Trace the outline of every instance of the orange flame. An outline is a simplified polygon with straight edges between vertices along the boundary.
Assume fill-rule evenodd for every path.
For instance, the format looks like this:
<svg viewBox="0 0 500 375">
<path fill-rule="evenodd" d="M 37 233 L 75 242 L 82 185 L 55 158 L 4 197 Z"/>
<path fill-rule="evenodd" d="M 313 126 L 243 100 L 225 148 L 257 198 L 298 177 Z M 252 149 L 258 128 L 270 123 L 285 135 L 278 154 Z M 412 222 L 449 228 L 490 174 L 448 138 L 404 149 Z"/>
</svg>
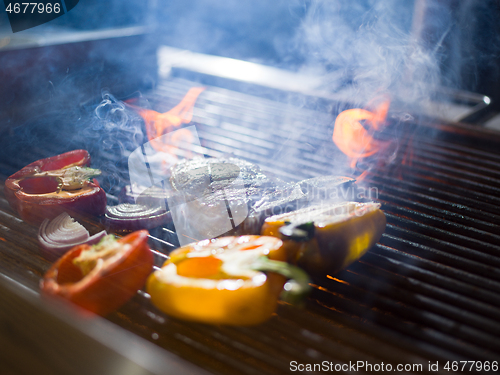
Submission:
<svg viewBox="0 0 500 375">
<path fill-rule="evenodd" d="M 344 154 L 350 158 L 350 167 L 355 168 L 359 159 L 365 158 L 374 155 L 383 150 L 391 143 L 379 140 L 373 137 L 374 133 L 383 129 L 390 103 L 388 99 L 382 102 L 373 112 L 363 109 L 351 109 L 341 112 L 336 119 L 332 139 L 337 146 Z M 364 171 L 362 175 L 358 177 L 358 181 L 364 178 L 366 174 Z"/>
<path fill-rule="evenodd" d="M 170 110 L 164 113 L 160 113 L 156 111 L 142 108 L 129 104 L 133 108 L 138 112 L 145 122 L 147 136 L 152 146 L 158 151 L 174 154 L 174 146 L 163 143 L 159 137 L 170 132 L 184 124 L 191 122 L 193 114 L 193 109 L 198 97 L 205 89 L 205 87 L 196 87 L 190 89 L 180 103 Z M 172 135 L 172 140 L 174 144 L 181 142 L 192 143 L 193 137 L 191 133 L 185 129 L 181 129 Z"/>
</svg>

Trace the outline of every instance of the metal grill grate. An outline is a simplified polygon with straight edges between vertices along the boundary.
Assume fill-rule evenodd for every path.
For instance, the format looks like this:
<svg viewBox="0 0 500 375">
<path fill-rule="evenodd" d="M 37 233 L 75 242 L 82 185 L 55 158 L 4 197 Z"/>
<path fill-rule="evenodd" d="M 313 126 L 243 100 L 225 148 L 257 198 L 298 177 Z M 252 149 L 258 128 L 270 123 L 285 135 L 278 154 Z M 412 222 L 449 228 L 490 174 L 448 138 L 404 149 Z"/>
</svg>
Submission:
<svg viewBox="0 0 500 375">
<path fill-rule="evenodd" d="M 183 322 L 166 317 L 149 304 L 147 295 L 141 292 L 129 303 L 107 319 L 210 371 L 225 374 L 289 373 L 291 360 L 300 363 L 319 363 L 326 361 L 336 364 L 360 361 L 371 363 L 410 363 L 427 365 L 429 360 L 476 360 L 491 361 L 500 359 L 500 236 L 497 229 L 500 222 L 500 155 L 489 150 L 475 138 L 434 130 L 432 139 L 427 131 L 414 133 L 411 143 L 404 141 L 393 165 L 398 165 L 397 173 L 389 174 L 385 167 L 374 167 L 365 182 L 376 186 L 388 220 L 387 229 L 380 242 L 360 260 L 342 272 L 314 280 L 314 290 L 303 310 L 280 304 L 277 316 L 261 326 L 249 328 L 214 327 Z M 298 180 L 322 175 L 340 173 L 338 165 L 346 165 L 347 160 L 335 147 L 331 140 L 334 107 L 326 105 L 321 110 L 301 109 L 274 101 L 217 88 L 208 88 L 198 100 L 193 119 L 202 142 L 209 156 L 231 155 L 251 161 L 287 180 Z M 0 224 L 9 230 L 6 238 L 10 246 L 1 243 L 2 270 L 34 289 L 49 264 L 36 254 L 35 228 L 29 228 L 14 215 L 3 197 L 0 201 Z M 169 80 L 148 97 L 156 110 L 165 111 L 174 106 L 193 84 L 183 80 Z M 161 264 L 172 247 L 172 228 L 163 228 L 153 232 L 150 241 L 157 257 L 157 264 Z M 22 159 L 4 166 L 6 170 L 14 170 L 35 159 L 48 156 L 57 150 L 57 145 L 32 149 L 27 162 Z M 401 163 L 409 146 L 412 150 L 411 165 Z M 107 155 L 116 162 L 120 156 Z"/>
</svg>

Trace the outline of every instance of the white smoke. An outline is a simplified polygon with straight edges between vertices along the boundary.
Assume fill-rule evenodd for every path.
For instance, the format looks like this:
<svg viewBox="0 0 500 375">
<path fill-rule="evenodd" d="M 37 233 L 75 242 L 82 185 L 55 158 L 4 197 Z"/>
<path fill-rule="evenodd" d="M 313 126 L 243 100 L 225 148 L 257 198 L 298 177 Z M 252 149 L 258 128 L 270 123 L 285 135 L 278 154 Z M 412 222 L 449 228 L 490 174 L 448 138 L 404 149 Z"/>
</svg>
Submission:
<svg viewBox="0 0 500 375">
<path fill-rule="evenodd" d="M 436 57 L 440 50 L 439 43 L 432 48 L 422 43 L 421 37 L 418 33 L 419 22 L 415 17 L 415 10 L 412 2 L 404 2 L 392 0 L 355 1 L 341 0 L 332 1 L 316 0 L 310 3 L 302 24 L 296 35 L 294 47 L 305 58 L 301 70 L 315 71 L 325 76 L 325 84 L 335 88 L 341 86 L 350 90 L 350 96 L 346 99 L 355 105 L 361 106 L 379 94 L 388 94 L 396 100 L 401 100 L 407 103 L 418 103 L 421 98 L 429 96 L 432 89 L 440 84 L 440 76 L 439 61 Z"/>
</svg>

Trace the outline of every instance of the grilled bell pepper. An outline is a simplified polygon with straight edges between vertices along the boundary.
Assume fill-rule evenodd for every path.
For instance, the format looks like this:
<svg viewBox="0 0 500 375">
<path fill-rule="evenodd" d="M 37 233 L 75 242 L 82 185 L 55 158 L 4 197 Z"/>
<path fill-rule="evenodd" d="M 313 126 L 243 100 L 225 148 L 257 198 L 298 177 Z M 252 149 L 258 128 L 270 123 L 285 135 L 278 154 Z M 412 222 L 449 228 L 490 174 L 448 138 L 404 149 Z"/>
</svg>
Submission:
<svg viewBox="0 0 500 375">
<path fill-rule="evenodd" d="M 380 204 L 371 202 L 367 203 L 347 202 L 342 204 L 328 205 L 320 205 L 266 218 L 261 230 L 261 235 L 274 236 L 283 240 L 288 261 L 302 268 L 312 275 L 323 275 L 327 273 L 334 273 L 346 267 L 366 253 L 380 238 L 385 229 L 386 223 L 385 215 L 380 209 Z"/>
<path fill-rule="evenodd" d="M 150 295 L 152 303 L 167 314 L 181 319 L 213 324 L 240 325 L 252 325 L 261 323 L 270 318 L 276 309 L 278 297 L 284 288 L 286 292 L 282 297 L 287 302 L 295 302 L 306 293 L 309 287 L 307 275 L 301 270 L 284 262 L 285 255 L 282 249 L 282 241 L 276 238 L 260 236 L 244 236 L 240 237 L 223 237 L 187 245 L 173 251 L 169 259 L 160 270 L 155 271 L 149 278 L 147 284 L 147 291 Z M 285 284 L 286 279 L 295 279 Z"/>
<path fill-rule="evenodd" d="M 66 211 L 81 212 L 93 215 L 103 215 L 106 208 L 106 194 L 96 181 L 91 178 L 102 173 L 97 169 L 87 168 L 90 164 L 90 156 L 86 150 L 76 150 L 65 153 L 36 161 L 26 166 L 8 178 L 5 183 L 5 195 L 12 208 L 17 211 L 23 220 L 32 223 L 38 223 L 47 218 L 51 219 Z"/>
<path fill-rule="evenodd" d="M 149 232 L 141 229 L 117 240 L 111 235 L 105 237 L 96 245 L 79 245 L 71 249 L 56 262 L 46 273 L 40 284 L 42 295 L 61 297 L 93 313 L 104 316 L 118 308 L 130 299 L 143 286 L 152 270 L 154 259 L 147 242 Z"/>
</svg>

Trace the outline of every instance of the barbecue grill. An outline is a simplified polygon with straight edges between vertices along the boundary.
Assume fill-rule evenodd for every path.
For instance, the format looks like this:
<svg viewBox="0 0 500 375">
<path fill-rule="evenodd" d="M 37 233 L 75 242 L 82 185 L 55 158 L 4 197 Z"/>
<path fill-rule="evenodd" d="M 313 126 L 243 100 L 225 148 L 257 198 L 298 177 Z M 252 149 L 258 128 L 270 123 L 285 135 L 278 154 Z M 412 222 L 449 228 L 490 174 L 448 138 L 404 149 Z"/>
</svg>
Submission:
<svg viewBox="0 0 500 375">
<path fill-rule="evenodd" d="M 151 305 L 147 294 L 141 291 L 121 309 L 102 320 L 89 321 L 81 319 L 66 307 L 43 303 L 37 299 L 39 279 L 51 264 L 39 255 L 36 238 L 37 228 L 21 221 L 8 205 L 2 192 L 0 218 L 1 231 L 0 258 L 2 317 L 1 336 L 11 348 L 1 355 L 23 355 L 23 360 L 2 360 L 12 373 L 32 371 L 32 366 L 44 362 L 46 371 L 65 372 L 72 360 L 81 364 L 81 372 L 110 370 L 113 363 L 151 373 L 164 373 L 277 374 L 307 369 L 306 364 L 327 366 L 315 371 L 353 370 L 346 365 L 358 364 L 360 373 L 375 371 L 368 365 L 407 365 L 401 369 L 408 373 L 426 372 L 438 361 L 440 368 L 453 361 L 478 361 L 492 363 L 500 360 L 500 271 L 498 223 L 500 163 L 498 134 L 459 123 L 451 123 L 426 117 L 404 123 L 403 137 L 391 164 L 373 164 L 362 184 L 376 188 L 388 221 L 387 228 L 379 243 L 358 261 L 339 273 L 316 278 L 312 281 L 313 291 L 302 309 L 280 303 L 276 316 L 258 327 L 225 327 L 183 322 L 164 315 Z M 333 121 L 340 110 L 350 106 L 324 97 L 316 106 L 298 107 L 268 98 L 209 85 L 197 100 L 191 125 L 195 125 L 207 157 L 232 155 L 253 162 L 289 182 L 338 172 L 347 159 L 332 143 Z M 50 141 L 24 148 L 18 134 L 4 134 L 2 145 L 7 152 L 2 159 L 2 180 L 31 161 L 67 150 L 81 146 L 73 135 L 77 125 L 70 126 L 54 127 L 32 126 L 29 137 L 36 137 L 43 132 Z M 131 151 L 123 148 L 93 153 L 93 164 L 108 166 L 100 180 L 107 191 L 109 202 L 116 202 L 127 175 L 115 175 Z M 190 88 L 199 84 L 170 73 L 154 89 L 144 94 L 153 108 L 161 112 L 174 106 Z M 153 230 L 149 240 L 159 267 L 176 245 L 175 228 L 168 226 Z M 37 325 L 29 322 L 28 307 L 35 307 Z M 103 352 L 92 361 L 82 361 L 98 348 Z M 84 219 L 88 228 L 101 228 L 97 220 Z M 34 340 L 25 330 L 45 336 L 43 341 Z M 78 345 L 62 346 L 67 338 L 76 339 Z M 34 352 L 46 344 L 43 357 Z M 21 350 L 25 340 L 33 346 Z M 286 132 L 292 126 L 295 132 Z"/>
<path fill-rule="evenodd" d="M 70 39 L 46 39 L 44 47 L 32 41 L 23 46 L 10 45 L 0 53 L 0 62 L 20 57 L 31 78 L 22 84 L 16 79 L 18 66 L 3 66 L 0 99 L 10 107 L 0 114 L 0 366 L 2 374 L 36 373 L 115 374 L 267 374 L 341 372 L 454 373 L 463 369 L 493 373 L 500 360 L 500 213 L 500 133 L 471 125 L 489 109 L 489 98 L 476 94 L 432 88 L 436 99 L 422 104 L 422 112 L 405 114 L 405 103 L 399 103 L 400 112 L 391 109 L 381 139 L 392 142 L 389 152 L 351 167 L 349 158 L 331 141 L 336 115 L 355 106 L 340 73 L 335 79 L 339 86 L 322 85 L 322 78 L 163 46 L 159 48 L 158 66 L 152 63 L 156 49 L 145 43 L 149 27 L 134 27 L 69 34 Z M 312 292 L 301 309 L 282 302 L 269 322 L 253 327 L 212 326 L 181 321 L 163 314 L 150 303 L 148 294 L 142 290 L 120 309 L 104 318 L 83 317 L 69 305 L 39 299 L 39 281 L 51 264 L 39 252 L 36 226 L 23 222 L 6 201 L 2 188 L 6 177 L 33 161 L 82 147 L 91 153 L 93 166 L 104 172 L 97 178 L 107 194 L 109 205 L 118 203 L 129 180 L 127 157 L 146 141 L 144 121 L 120 101 L 138 99 L 160 113 L 177 105 L 192 86 L 207 86 L 197 99 L 189 126 L 195 126 L 205 157 L 237 157 L 259 165 L 265 171 L 289 183 L 326 175 L 345 175 L 358 178 L 357 186 L 367 194 L 355 199 L 380 201 L 388 225 L 380 241 L 358 261 L 340 272 L 312 279 Z M 154 253 L 156 266 L 160 266 L 179 244 L 173 224 L 150 230 L 149 243 Z M 93 234 L 104 228 L 99 218 L 76 217 Z M 69 57 L 61 67 L 39 65 L 56 54 Z M 104 100 L 121 115 L 116 118 L 97 109 Z M 106 85 L 110 90 L 97 96 L 95 88 Z M 78 86 L 78 96 L 68 89 Z"/>
</svg>

